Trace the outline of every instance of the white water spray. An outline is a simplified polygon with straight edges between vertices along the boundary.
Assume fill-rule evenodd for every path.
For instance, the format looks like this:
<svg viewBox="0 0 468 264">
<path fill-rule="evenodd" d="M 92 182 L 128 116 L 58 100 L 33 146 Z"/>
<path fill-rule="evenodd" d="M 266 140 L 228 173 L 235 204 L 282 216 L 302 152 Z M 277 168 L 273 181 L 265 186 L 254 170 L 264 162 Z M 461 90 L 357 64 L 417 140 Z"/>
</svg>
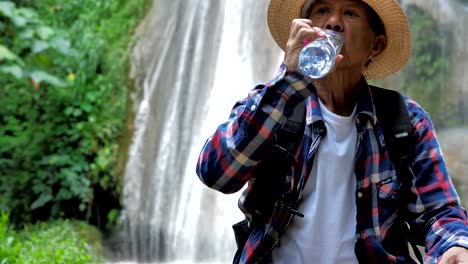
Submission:
<svg viewBox="0 0 468 264">
<path fill-rule="evenodd" d="M 132 59 L 132 73 L 140 92 L 135 95 L 136 115 L 134 136 L 124 178 L 124 203 L 125 243 L 118 259 L 135 262 L 229 263 L 236 249 L 231 225 L 243 217 L 236 205 L 239 194 L 225 195 L 216 192 L 202 185 L 195 172 L 196 161 L 204 142 L 214 131 L 217 125 L 228 118 L 232 105 L 259 82 L 265 82 L 272 78 L 279 67 L 281 52 L 268 34 L 266 23 L 267 0 L 234 1 L 206 0 L 155 0 L 153 7 L 139 29 Z"/>
</svg>

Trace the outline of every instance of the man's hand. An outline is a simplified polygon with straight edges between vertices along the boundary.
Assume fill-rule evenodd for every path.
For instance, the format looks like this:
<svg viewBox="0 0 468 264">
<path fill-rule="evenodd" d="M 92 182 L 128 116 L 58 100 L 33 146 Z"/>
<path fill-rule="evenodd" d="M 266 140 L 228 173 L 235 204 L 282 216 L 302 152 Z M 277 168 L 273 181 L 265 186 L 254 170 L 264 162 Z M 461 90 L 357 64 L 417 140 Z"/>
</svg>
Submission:
<svg viewBox="0 0 468 264">
<path fill-rule="evenodd" d="M 305 45 L 311 42 L 320 37 L 324 37 L 326 36 L 322 29 L 318 27 L 314 27 L 311 20 L 307 19 L 294 19 L 291 24 L 290 35 L 285 48 L 285 53 L 284 62 L 286 65 L 288 70 L 291 71 L 296 70 L 298 66 L 299 55 Z M 335 61 L 335 67 L 343 59 L 343 55 L 338 55 Z"/>
<path fill-rule="evenodd" d="M 324 37 L 325 33 L 321 32 L 320 28 L 312 26 L 312 21 L 308 19 L 294 19 L 291 24 L 290 35 L 286 45 L 285 52 L 285 57 L 284 61 L 287 66 L 288 70 L 296 70 L 298 67 L 298 63 L 299 55 L 302 49 L 305 45 L 305 43 L 311 42 L 319 37 Z"/>
<path fill-rule="evenodd" d="M 439 260 L 439 264 L 468 264 L 468 249 L 461 247 L 459 247 L 455 246 L 448 249 L 442 256 L 440 262 Z"/>
</svg>

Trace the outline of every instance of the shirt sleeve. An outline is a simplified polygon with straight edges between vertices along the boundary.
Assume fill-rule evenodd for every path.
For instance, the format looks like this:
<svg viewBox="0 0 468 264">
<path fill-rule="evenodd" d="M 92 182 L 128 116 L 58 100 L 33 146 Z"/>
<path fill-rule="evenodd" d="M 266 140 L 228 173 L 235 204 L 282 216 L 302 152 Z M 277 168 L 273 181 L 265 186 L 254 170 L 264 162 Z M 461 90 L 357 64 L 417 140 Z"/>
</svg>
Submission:
<svg viewBox="0 0 468 264">
<path fill-rule="evenodd" d="M 292 114 L 294 107 L 311 94 L 312 84 L 298 71 L 286 72 L 286 66 L 282 64 L 278 75 L 271 81 L 265 85 L 259 85 L 249 92 L 248 96 L 235 104 L 227 121 L 219 125 L 214 133 L 206 142 L 199 156 L 196 170 L 199 177 L 203 183 L 209 187 L 224 193 L 232 193 L 240 190 L 253 175 L 257 164 L 266 157 L 271 149 L 271 142 L 274 134 Z"/>
<path fill-rule="evenodd" d="M 413 223 L 420 226 L 426 236 L 426 258 L 425 263 L 437 263 L 439 259 L 446 250 L 454 246 L 459 246 L 468 248 L 468 224 L 467 215 L 465 209 L 461 207 L 459 198 L 452 181 L 448 174 L 442 152 L 431 120 L 428 114 L 413 100 L 407 99 L 407 103 L 410 114 L 412 124 L 415 129 L 416 137 L 415 159 L 412 168 L 415 175 L 413 191 L 415 194 L 416 199 L 410 204 L 409 209 Z"/>
</svg>

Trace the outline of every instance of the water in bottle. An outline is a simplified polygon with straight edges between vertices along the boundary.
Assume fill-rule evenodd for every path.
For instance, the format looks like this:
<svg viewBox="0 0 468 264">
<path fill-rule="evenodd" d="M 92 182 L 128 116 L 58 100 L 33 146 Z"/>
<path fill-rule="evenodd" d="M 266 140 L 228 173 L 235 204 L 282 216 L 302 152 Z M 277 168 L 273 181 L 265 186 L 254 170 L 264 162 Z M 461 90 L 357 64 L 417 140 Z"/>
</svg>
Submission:
<svg viewBox="0 0 468 264">
<path fill-rule="evenodd" d="M 305 74 L 315 79 L 321 78 L 328 74 L 334 64 L 336 57 L 339 53 L 344 40 L 342 36 L 337 32 L 330 30 L 324 30 L 326 36 L 315 40 L 304 47 L 300 54 L 299 59 L 299 69 Z"/>
</svg>

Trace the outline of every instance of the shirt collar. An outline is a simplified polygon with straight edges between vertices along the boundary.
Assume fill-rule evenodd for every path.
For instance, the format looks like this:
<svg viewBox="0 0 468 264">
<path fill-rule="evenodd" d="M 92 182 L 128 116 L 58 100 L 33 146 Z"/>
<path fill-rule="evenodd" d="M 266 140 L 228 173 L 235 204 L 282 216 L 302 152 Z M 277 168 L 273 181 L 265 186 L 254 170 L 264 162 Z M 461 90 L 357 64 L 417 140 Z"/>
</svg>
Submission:
<svg viewBox="0 0 468 264">
<path fill-rule="evenodd" d="M 360 93 L 358 97 L 356 112 L 357 114 L 357 118 L 363 123 L 368 120 L 370 120 L 374 126 L 377 121 L 376 113 L 375 108 L 369 86 L 367 82 L 363 76 L 358 84 Z M 306 125 L 314 124 L 318 121 L 323 122 L 323 120 L 318 100 L 318 97 L 315 88 L 314 88 L 310 96 L 306 100 L 306 106 L 307 110 L 306 119 Z"/>
<path fill-rule="evenodd" d="M 376 111 L 369 85 L 368 84 L 364 77 L 362 77 L 360 83 L 357 85 L 361 86 L 359 87 L 359 91 L 360 93 L 358 97 L 357 108 L 357 116 L 363 124 L 367 119 L 371 121 L 373 125 L 375 125 L 377 121 Z"/>
</svg>

